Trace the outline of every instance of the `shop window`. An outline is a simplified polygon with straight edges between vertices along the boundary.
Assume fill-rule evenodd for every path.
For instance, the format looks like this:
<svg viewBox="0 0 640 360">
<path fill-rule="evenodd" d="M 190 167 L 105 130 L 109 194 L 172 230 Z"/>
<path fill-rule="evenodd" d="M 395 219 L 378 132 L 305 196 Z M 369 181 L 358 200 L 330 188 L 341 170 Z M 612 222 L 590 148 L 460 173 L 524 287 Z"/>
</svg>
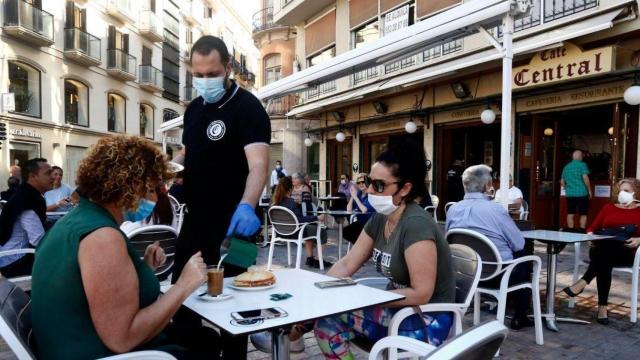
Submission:
<svg viewBox="0 0 640 360">
<path fill-rule="evenodd" d="M 64 101 L 65 123 L 74 125 L 89 126 L 89 113 L 88 109 L 89 105 L 89 94 L 88 87 L 81 82 L 74 80 L 66 79 L 64 82 Z"/>
<path fill-rule="evenodd" d="M 319 53 L 308 58 L 308 66 L 312 66 L 317 65 L 331 59 L 335 57 L 335 46 L 332 46 Z"/>
<path fill-rule="evenodd" d="M 9 152 L 10 164 L 15 165 L 22 166 L 30 159 L 42 156 L 41 155 L 40 144 L 38 143 L 11 141 L 9 144 Z"/>
<path fill-rule="evenodd" d="M 153 107 L 147 104 L 142 103 L 140 106 L 140 121 L 139 125 L 140 135 L 148 138 L 153 139 L 154 123 L 154 111 Z"/>
<path fill-rule="evenodd" d="M 271 83 L 281 79 L 281 58 L 280 54 L 272 54 L 265 56 L 264 61 L 264 72 L 265 86 Z"/>
<path fill-rule="evenodd" d="M 124 133 L 126 129 L 126 102 L 125 98 L 117 94 L 113 93 L 108 93 L 108 131 Z"/>
<path fill-rule="evenodd" d="M 360 48 L 378 39 L 380 35 L 379 27 L 377 19 L 376 20 L 357 29 L 352 32 L 352 48 Z"/>
<path fill-rule="evenodd" d="M 40 89 L 41 83 L 41 78 L 40 71 L 30 66 L 20 62 L 8 61 L 9 88 L 9 92 L 14 93 L 15 99 L 15 113 L 37 117 L 41 117 L 41 93 Z"/>
<path fill-rule="evenodd" d="M 165 122 L 176 118 L 179 117 L 179 114 L 175 111 L 171 109 L 164 109 L 163 112 L 163 122 Z"/>
</svg>

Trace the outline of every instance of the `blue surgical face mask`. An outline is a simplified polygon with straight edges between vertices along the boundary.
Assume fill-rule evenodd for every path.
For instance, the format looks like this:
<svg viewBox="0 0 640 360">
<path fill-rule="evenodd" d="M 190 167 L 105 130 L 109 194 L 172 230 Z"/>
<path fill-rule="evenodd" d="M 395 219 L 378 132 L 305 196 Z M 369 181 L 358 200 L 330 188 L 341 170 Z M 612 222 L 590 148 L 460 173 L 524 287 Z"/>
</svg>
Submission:
<svg viewBox="0 0 640 360">
<path fill-rule="evenodd" d="M 129 211 L 124 212 L 124 220 L 127 221 L 136 222 L 144 220 L 148 218 L 152 213 L 156 204 L 157 203 L 144 198 L 139 200 L 138 206 L 135 212 Z"/>
<path fill-rule="evenodd" d="M 208 103 L 216 103 L 224 96 L 225 92 L 224 83 L 225 85 L 225 75 L 220 77 L 205 78 L 195 77 L 193 79 L 193 85 L 200 96 Z"/>
</svg>

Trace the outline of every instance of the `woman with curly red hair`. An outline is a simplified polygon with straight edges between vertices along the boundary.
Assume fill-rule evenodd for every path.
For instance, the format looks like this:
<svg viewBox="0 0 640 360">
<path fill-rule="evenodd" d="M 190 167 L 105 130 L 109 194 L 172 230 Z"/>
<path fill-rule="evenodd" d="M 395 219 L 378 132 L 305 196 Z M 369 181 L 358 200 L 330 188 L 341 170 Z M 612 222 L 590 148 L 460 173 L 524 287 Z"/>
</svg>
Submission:
<svg viewBox="0 0 640 360">
<path fill-rule="evenodd" d="M 140 137 L 117 136 L 100 139 L 80 165 L 77 177 L 78 192 L 81 197 L 79 205 L 58 222 L 44 237 L 37 251 L 32 280 L 32 307 L 33 332 L 39 357 L 43 359 L 81 359 L 96 358 L 139 349 L 161 349 L 180 357 L 218 357 L 210 339 L 215 335 L 199 328 L 197 334 L 182 334 L 185 338 L 189 337 L 192 343 L 177 341 L 166 327 L 185 299 L 206 280 L 206 267 L 199 252 L 191 257 L 174 286 L 161 297 L 154 269 L 165 262 L 165 252 L 156 244 L 149 245 L 141 261 L 124 233 L 119 228 L 126 211 L 147 213 L 157 199 L 148 195 L 160 183 L 170 177 L 164 155 L 149 141 Z M 197 347 L 198 339 L 203 346 Z"/>
</svg>

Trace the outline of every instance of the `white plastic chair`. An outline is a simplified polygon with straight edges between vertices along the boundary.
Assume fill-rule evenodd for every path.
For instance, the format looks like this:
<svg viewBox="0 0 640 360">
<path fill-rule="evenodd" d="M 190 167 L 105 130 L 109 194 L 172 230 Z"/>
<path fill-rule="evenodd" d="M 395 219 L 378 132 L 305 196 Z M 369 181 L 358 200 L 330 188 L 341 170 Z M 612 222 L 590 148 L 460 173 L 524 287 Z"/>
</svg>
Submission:
<svg viewBox="0 0 640 360">
<path fill-rule="evenodd" d="M 482 274 L 480 281 L 490 280 L 502 275 L 499 288 L 487 288 L 479 286 L 474 297 L 474 326 L 480 322 L 480 294 L 484 293 L 492 296 L 498 300 L 497 319 L 504 324 L 507 297 L 508 293 L 525 288 L 530 288 L 532 293 L 536 343 L 540 346 L 544 344 L 543 337 L 539 291 L 539 282 L 541 262 L 539 256 L 531 255 L 508 261 L 503 261 L 495 245 L 485 236 L 475 231 L 457 228 L 449 230 L 446 235 L 447 240 L 449 244 L 461 244 L 469 246 L 477 252 L 482 259 Z M 517 265 L 531 261 L 533 268 L 532 281 L 510 286 L 509 281 L 512 272 Z"/>
<path fill-rule="evenodd" d="M 176 219 L 176 229 L 179 233 L 180 232 L 184 217 L 185 209 L 186 204 L 182 204 L 173 196 L 169 194 L 168 195 L 169 201 L 172 207 L 173 211 L 174 218 Z"/>
<path fill-rule="evenodd" d="M 522 220 L 528 220 L 530 211 L 529 210 L 529 206 L 526 200 L 522 199 L 522 212 L 521 210 L 519 219 Z"/>
<path fill-rule="evenodd" d="M 32 344 L 31 337 L 32 333 L 30 307 L 30 298 L 21 288 L 6 279 L 0 279 L 0 335 L 4 340 L 17 358 L 21 360 L 31 360 L 36 359 L 31 348 Z M 107 357 L 102 359 L 115 360 L 175 360 L 175 357 L 167 353 L 156 351 L 140 351 Z"/>
<path fill-rule="evenodd" d="M 27 291 L 31 291 L 31 275 L 26 275 L 24 276 L 15 277 L 11 278 L 6 278 L 10 281 L 14 283 L 19 286 L 22 290 Z M 21 249 L 16 249 L 10 250 L 0 251 L 0 258 L 2 257 L 20 254 L 35 254 L 35 248 L 23 248 Z"/>
<path fill-rule="evenodd" d="M 144 258 L 144 253 L 147 247 L 157 241 L 165 252 L 166 258 L 165 264 L 157 268 L 155 273 L 158 278 L 162 281 L 166 280 L 171 274 L 174 262 L 174 258 L 178 235 L 178 231 L 174 227 L 166 225 L 146 225 L 135 229 L 126 234 L 140 257 Z"/>
<path fill-rule="evenodd" d="M 436 208 L 437 210 L 439 203 L 439 197 L 436 195 L 431 195 L 431 198 L 433 206 L 437 207 Z"/>
<path fill-rule="evenodd" d="M 324 265 L 322 253 L 321 234 L 321 227 L 319 222 L 300 223 L 294 213 L 287 208 L 280 206 L 272 206 L 268 211 L 269 219 L 272 226 L 272 233 L 270 243 L 268 259 L 267 270 L 270 270 L 272 264 L 275 242 L 284 242 L 287 246 L 287 254 L 288 266 L 291 267 L 291 253 L 290 244 L 294 243 L 297 247 L 295 268 L 300 269 L 301 264 L 302 250 L 304 241 L 316 239 L 318 257 L 320 269 L 324 271 Z M 304 229 L 310 224 L 317 224 L 317 230 L 314 236 L 304 237 Z"/>
<path fill-rule="evenodd" d="M 384 359 L 384 355 L 387 350 L 403 350 L 406 352 L 400 353 L 402 358 L 417 356 L 421 359 L 440 360 L 491 359 L 502 345 L 508 334 L 508 330 L 503 324 L 496 320 L 484 324 L 476 326 L 461 334 L 447 341 L 438 348 L 415 339 L 399 336 L 392 336 L 386 337 L 378 341 L 373 347 L 369 355 L 369 360 L 379 360 Z"/>
<path fill-rule="evenodd" d="M 457 203 L 458 202 L 447 202 L 444 207 L 445 217 L 447 216 L 447 213 L 450 207 Z"/>
<path fill-rule="evenodd" d="M 431 303 L 419 306 L 422 313 L 437 312 L 452 312 L 454 316 L 453 327 L 452 331 L 455 335 L 462 333 L 462 321 L 474 297 L 482 272 L 482 261 L 480 257 L 473 249 L 468 246 L 459 244 L 452 244 L 450 247 L 452 262 L 455 274 L 456 288 L 456 297 L 454 303 Z M 403 320 L 410 316 L 416 314 L 415 307 L 405 307 L 396 313 L 389 322 L 389 335 L 399 335 L 399 328 Z"/>
<path fill-rule="evenodd" d="M 637 322 L 638 304 L 638 291 L 640 271 L 640 251 L 636 251 L 633 264 L 631 267 L 614 267 L 613 272 L 623 273 L 632 275 L 631 276 L 630 313 L 630 322 L 635 323 Z M 581 243 L 577 241 L 574 245 L 574 256 L 573 283 L 577 282 L 580 277 L 580 267 L 589 265 L 583 261 L 581 255 Z M 570 308 L 574 308 L 575 304 L 575 298 L 570 298 L 568 306 Z"/>
<path fill-rule="evenodd" d="M 424 209 L 427 213 L 433 217 L 436 222 L 438 221 L 437 218 L 437 207 L 435 206 L 426 206 Z"/>
</svg>

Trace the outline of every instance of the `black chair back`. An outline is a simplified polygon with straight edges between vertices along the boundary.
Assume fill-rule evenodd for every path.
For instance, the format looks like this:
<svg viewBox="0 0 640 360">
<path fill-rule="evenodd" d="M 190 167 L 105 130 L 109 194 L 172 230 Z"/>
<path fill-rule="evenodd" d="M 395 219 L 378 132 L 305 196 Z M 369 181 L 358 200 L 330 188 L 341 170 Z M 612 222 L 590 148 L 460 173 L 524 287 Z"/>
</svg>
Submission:
<svg viewBox="0 0 640 360">
<path fill-rule="evenodd" d="M 482 234 L 468 229 L 450 229 L 446 236 L 447 242 L 450 244 L 459 244 L 468 246 L 476 252 L 482 260 L 482 271 L 481 280 L 485 280 L 490 278 L 500 271 L 502 267 L 494 263 L 502 262 L 500 256 L 494 244 Z"/>
<path fill-rule="evenodd" d="M 30 310 L 30 305 L 31 301 L 29 296 L 18 286 L 5 278 L 0 278 L 0 313 L 3 320 L 13 332 L 20 342 L 23 348 L 32 353 L 33 344 L 31 315 Z M 6 339 L 8 344 L 13 347 L 10 341 Z"/>
<path fill-rule="evenodd" d="M 160 281 L 167 279 L 171 272 L 174 262 L 174 258 L 177 241 L 177 235 L 175 229 L 169 226 L 161 225 L 150 225 L 134 230 L 129 237 L 130 240 L 138 255 L 143 258 L 147 247 L 157 241 L 158 241 L 161 248 L 165 251 L 166 259 L 165 264 L 156 269 L 156 275 Z"/>
</svg>

